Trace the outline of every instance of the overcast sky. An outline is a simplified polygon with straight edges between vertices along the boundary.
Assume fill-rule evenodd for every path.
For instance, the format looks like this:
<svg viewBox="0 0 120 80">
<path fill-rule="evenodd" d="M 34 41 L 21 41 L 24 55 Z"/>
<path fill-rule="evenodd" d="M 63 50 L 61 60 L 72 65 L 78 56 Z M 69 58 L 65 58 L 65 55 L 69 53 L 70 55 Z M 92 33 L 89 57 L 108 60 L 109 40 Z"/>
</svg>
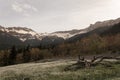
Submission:
<svg viewBox="0 0 120 80">
<path fill-rule="evenodd" d="M 95 23 L 96 21 L 100 21 L 112 19 L 119 18 L 120 16 L 120 0 L 0 0 L 0 25 L 8 27 L 18 26 L 27 27 L 32 29 L 38 32 L 51 32 L 63 30 L 77 29 L 81 29 L 87 27 L 91 24 Z"/>
</svg>

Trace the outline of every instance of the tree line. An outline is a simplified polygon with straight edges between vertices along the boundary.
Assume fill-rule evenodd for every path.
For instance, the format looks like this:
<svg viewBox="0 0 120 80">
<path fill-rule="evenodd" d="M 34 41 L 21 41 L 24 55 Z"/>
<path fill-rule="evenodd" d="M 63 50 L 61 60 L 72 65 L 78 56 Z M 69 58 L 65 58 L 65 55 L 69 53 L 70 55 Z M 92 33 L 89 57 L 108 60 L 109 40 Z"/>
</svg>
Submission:
<svg viewBox="0 0 120 80">
<path fill-rule="evenodd" d="M 4 66 L 16 64 L 23 63 L 31 62 L 43 59 L 58 58 L 75 57 L 79 55 L 87 55 L 96 54 L 111 53 L 111 54 L 115 53 L 120 52 L 120 42 L 119 44 L 120 38 L 120 34 L 113 35 L 101 36 L 100 36 L 96 34 L 94 34 L 77 41 L 73 43 L 63 43 L 59 45 L 55 46 L 52 46 L 48 48 L 44 48 L 39 45 L 38 47 L 34 47 L 34 48 L 29 45 L 28 45 L 25 47 L 21 48 L 17 48 L 15 45 L 10 48 L 12 49 L 6 50 L 1 50 L 0 53 L 0 66 Z"/>
</svg>

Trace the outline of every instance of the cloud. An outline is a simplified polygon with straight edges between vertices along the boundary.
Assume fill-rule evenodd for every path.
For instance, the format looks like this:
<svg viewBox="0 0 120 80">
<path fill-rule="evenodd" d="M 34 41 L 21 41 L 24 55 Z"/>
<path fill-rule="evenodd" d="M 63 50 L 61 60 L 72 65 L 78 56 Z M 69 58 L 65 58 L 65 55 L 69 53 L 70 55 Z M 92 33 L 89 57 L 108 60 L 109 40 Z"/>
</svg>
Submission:
<svg viewBox="0 0 120 80">
<path fill-rule="evenodd" d="M 38 9 L 35 7 L 29 4 L 25 3 L 14 2 L 12 5 L 12 9 L 17 12 L 20 13 L 21 13 L 25 16 L 30 16 L 32 14 L 30 13 L 38 12 Z"/>
<path fill-rule="evenodd" d="M 17 12 L 24 12 L 24 9 L 17 3 L 13 4 L 12 5 L 12 9 L 16 11 Z"/>
<path fill-rule="evenodd" d="M 31 10 L 35 12 L 37 12 L 39 10 L 33 6 L 32 6 L 28 4 L 23 4 L 23 8 L 27 10 Z"/>
<path fill-rule="evenodd" d="M 3 5 L 0 5 L 0 25 L 13 26 L 26 26 L 34 29 L 39 32 L 49 32 L 59 30 L 73 29 L 76 28 L 80 29 L 84 27 L 87 27 L 88 25 L 97 21 L 101 21 L 110 19 L 114 19 L 120 17 L 120 4 L 119 6 L 120 0 L 82 0 L 0 0 L 0 3 Z M 76 27 L 77 26 L 79 27 Z"/>
</svg>

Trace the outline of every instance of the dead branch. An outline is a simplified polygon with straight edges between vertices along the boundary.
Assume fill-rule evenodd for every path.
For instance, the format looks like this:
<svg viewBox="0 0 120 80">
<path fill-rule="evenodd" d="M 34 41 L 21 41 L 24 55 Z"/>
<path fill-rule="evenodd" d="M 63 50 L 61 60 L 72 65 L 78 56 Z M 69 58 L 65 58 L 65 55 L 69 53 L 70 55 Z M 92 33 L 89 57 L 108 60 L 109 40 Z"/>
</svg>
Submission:
<svg viewBox="0 0 120 80">
<path fill-rule="evenodd" d="M 101 62 L 106 59 L 111 59 L 120 60 L 120 58 L 113 57 L 107 56 L 101 56 L 95 57 L 95 55 L 91 61 L 91 64 L 97 65 L 98 64 Z"/>
<path fill-rule="evenodd" d="M 78 59 L 77 63 L 74 64 L 67 67 L 66 70 L 71 70 L 69 69 L 75 70 L 81 68 L 89 68 L 95 66 L 99 64 L 104 60 L 107 59 L 111 59 L 120 60 L 120 58 L 116 57 L 104 56 L 96 56 L 98 57 L 94 56 L 93 57 L 91 60 L 84 59 L 86 58 L 83 56 L 78 55 Z"/>
<path fill-rule="evenodd" d="M 84 61 L 86 59 L 82 56 L 78 55 L 78 60 L 80 61 Z"/>
</svg>

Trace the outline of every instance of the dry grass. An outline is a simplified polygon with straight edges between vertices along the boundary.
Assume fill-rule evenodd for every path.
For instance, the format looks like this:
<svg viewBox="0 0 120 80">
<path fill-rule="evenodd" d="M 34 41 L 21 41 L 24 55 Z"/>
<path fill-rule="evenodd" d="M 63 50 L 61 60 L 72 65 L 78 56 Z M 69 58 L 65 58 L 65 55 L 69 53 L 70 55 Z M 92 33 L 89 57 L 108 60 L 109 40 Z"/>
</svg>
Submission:
<svg viewBox="0 0 120 80">
<path fill-rule="evenodd" d="M 112 67 L 108 68 L 105 68 L 107 67 L 101 65 L 90 69 L 83 69 L 76 71 L 66 71 L 68 72 L 64 71 L 64 69 L 65 67 L 72 64 L 76 62 L 77 61 L 71 60 L 67 59 L 69 60 L 59 60 L 48 62 L 43 62 L 45 63 L 41 62 L 33 63 L 20 64 L 11 66 L 1 67 L 0 68 L 0 80 L 21 80 L 26 77 L 29 78 L 31 79 L 29 80 L 120 80 L 120 65 L 119 63 L 115 64 L 112 64 Z"/>
</svg>

